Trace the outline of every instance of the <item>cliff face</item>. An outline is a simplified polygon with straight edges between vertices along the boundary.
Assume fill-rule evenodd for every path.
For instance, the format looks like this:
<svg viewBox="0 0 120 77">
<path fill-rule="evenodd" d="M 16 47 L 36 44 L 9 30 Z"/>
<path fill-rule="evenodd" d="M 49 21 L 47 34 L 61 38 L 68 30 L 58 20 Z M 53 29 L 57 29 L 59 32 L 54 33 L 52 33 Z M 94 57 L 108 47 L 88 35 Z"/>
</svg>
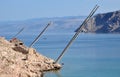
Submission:
<svg viewBox="0 0 120 77">
<path fill-rule="evenodd" d="M 90 20 L 85 26 L 85 28 L 87 32 L 98 33 L 120 33 L 120 11 L 114 11 L 116 12 L 111 12 L 102 14 L 98 14 L 96 15 L 92 18 Z"/>
<path fill-rule="evenodd" d="M 18 46 L 18 44 L 12 41 L 10 42 L 6 40 L 4 39 L 6 38 L 0 37 L 0 77 L 42 77 L 43 73 L 42 75 L 42 72 L 47 71 L 58 69 L 59 69 L 62 67 L 58 64 L 54 64 L 54 60 L 53 60 L 42 55 L 36 52 L 36 50 L 32 48 L 29 48 L 29 49 L 21 43 L 20 42 L 20 46 Z M 25 54 L 24 52 L 25 50 Z M 27 60 L 26 58 L 27 56 Z"/>
</svg>

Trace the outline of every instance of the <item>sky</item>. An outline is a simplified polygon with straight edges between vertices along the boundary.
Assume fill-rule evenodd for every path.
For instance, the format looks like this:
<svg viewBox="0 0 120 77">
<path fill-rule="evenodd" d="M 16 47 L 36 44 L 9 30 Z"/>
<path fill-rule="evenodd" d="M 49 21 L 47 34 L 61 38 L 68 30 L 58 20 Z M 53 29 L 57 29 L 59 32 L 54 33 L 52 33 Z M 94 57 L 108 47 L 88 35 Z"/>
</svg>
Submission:
<svg viewBox="0 0 120 77">
<path fill-rule="evenodd" d="M 93 8 L 97 3 L 100 7 L 97 12 L 98 13 L 104 13 L 113 11 L 120 10 L 120 0 L 0 0 L 0 21 L 6 21 L 23 20 L 37 18 L 41 18 L 46 17 L 50 18 L 51 17 L 56 17 L 73 16 L 87 16 L 92 8 Z"/>
</svg>

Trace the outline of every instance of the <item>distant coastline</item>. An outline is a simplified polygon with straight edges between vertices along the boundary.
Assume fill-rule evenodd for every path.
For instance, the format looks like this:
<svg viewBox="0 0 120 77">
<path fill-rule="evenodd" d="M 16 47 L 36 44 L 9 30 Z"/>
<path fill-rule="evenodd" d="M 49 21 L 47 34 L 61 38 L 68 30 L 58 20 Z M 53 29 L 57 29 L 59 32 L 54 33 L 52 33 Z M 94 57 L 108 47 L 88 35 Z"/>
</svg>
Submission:
<svg viewBox="0 0 120 77">
<path fill-rule="evenodd" d="M 20 21 L 12 21 L 4 22 L 0 22 L 0 28 L 1 28 L 0 32 L 3 33 L 7 32 L 7 33 L 11 32 L 11 31 L 16 33 L 20 28 L 25 27 L 25 31 L 24 33 L 38 32 L 39 33 L 49 21 L 52 21 L 53 23 L 50 27 L 47 32 L 52 33 L 73 33 L 80 25 L 86 17 L 87 16 L 68 16 L 64 17 L 60 17 L 44 18 L 39 18 L 31 19 Z M 87 33 L 105 33 L 109 34 L 110 33 L 115 34 L 119 34 L 120 32 L 120 11 L 116 11 L 112 12 L 100 14 L 95 15 L 93 18 L 91 18 L 89 22 L 85 25 L 85 30 L 86 28 Z"/>
</svg>

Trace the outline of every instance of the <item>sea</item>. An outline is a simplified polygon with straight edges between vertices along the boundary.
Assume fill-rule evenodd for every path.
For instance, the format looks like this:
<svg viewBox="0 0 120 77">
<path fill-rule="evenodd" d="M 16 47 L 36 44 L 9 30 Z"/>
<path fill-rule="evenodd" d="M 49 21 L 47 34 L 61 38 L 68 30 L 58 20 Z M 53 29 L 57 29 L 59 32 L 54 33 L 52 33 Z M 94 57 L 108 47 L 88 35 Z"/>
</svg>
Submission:
<svg viewBox="0 0 120 77">
<path fill-rule="evenodd" d="M 120 34 L 87 34 L 83 33 L 79 35 L 67 51 L 62 58 L 59 63 L 62 64 L 62 68 L 58 71 L 44 72 L 44 77 L 120 77 Z M 55 33 L 51 34 L 48 33 L 41 36 L 38 42 L 34 44 L 33 48 L 36 48 L 37 51 L 42 54 L 46 56 L 55 60 L 56 60 L 61 53 L 72 37 L 73 37 L 74 33 L 63 33 L 59 34 Z M 22 35 L 17 38 L 21 39 L 28 47 L 37 35 L 31 34 L 25 34 L 27 35 Z"/>
</svg>

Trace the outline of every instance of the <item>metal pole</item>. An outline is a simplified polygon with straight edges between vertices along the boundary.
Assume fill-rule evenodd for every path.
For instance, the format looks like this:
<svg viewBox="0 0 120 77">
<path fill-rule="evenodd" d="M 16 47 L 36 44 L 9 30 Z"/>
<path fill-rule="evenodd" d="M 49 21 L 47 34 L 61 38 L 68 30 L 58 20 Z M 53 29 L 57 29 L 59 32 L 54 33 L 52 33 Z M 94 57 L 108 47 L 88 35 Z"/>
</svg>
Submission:
<svg viewBox="0 0 120 77">
<path fill-rule="evenodd" d="M 14 38 L 18 36 L 24 29 L 24 26 L 21 30 L 20 28 L 20 31 L 13 37 L 11 38 Z"/>
<path fill-rule="evenodd" d="M 76 38 L 81 31 L 82 27 L 86 24 L 96 11 L 97 10 L 99 6 L 97 4 L 90 13 L 89 15 L 80 26 L 78 29 L 78 30 L 75 34 L 67 45 L 62 52 L 55 62 L 56 63 L 58 63 L 63 56 L 66 51 L 70 46 Z"/>
<path fill-rule="evenodd" d="M 45 31 L 51 24 L 51 22 L 49 22 L 45 28 L 43 30 L 35 39 L 30 45 L 29 47 L 32 47 L 34 43 L 35 44 L 38 40 L 39 38 Z"/>
</svg>

